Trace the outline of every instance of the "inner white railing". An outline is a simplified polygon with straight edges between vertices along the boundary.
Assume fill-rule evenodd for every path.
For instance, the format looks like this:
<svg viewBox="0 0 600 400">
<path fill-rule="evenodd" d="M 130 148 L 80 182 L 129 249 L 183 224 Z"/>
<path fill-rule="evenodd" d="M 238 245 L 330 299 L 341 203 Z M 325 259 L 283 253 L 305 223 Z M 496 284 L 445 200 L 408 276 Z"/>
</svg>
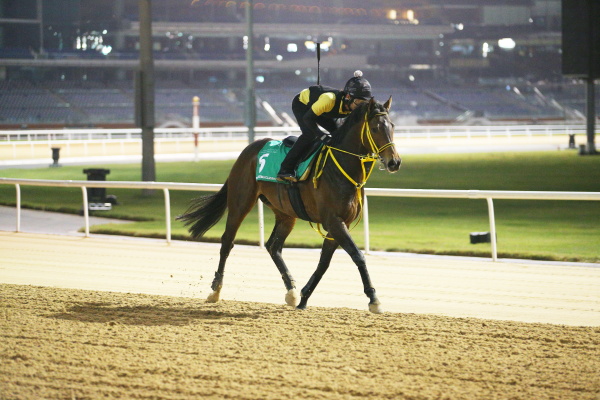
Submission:
<svg viewBox="0 0 600 400">
<path fill-rule="evenodd" d="M 364 250 L 367 254 L 370 250 L 370 242 L 368 196 L 397 197 L 446 198 L 479 199 L 485 199 L 487 203 L 490 230 L 491 250 L 492 261 L 497 261 L 496 225 L 494 212 L 493 199 L 516 200 L 565 200 L 588 201 L 600 201 L 600 192 L 570 192 L 548 191 L 502 191 L 480 190 L 447 190 L 366 188 L 363 211 L 364 239 L 365 243 Z M 162 190 L 164 194 L 166 230 L 166 242 L 171 243 L 171 221 L 170 190 L 203 191 L 218 191 L 223 186 L 219 184 L 156 182 L 108 181 L 48 180 L 0 178 L 0 184 L 14 185 L 16 189 L 16 232 L 21 232 L 21 185 L 55 187 L 79 187 L 82 191 L 85 231 L 85 236 L 90 237 L 89 208 L 87 194 L 87 188 L 106 188 L 147 189 Z M 265 240 L 263 203 L 258 200 L 259 228 L 259 245 L 264 248 Z"/>
</svg>

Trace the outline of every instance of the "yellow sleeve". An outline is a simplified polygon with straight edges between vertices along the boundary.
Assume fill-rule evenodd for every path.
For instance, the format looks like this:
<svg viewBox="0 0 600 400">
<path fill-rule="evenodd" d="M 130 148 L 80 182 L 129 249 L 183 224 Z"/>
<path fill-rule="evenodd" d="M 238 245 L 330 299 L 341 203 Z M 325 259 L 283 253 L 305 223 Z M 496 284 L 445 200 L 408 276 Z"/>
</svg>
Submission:
<svg viewBox="0 0 600 400">
<path fill-rule="evenodd" d="M 321 95 L 317 101 L 313 104 L 311 108 L 314 113 L 318 116 L 324 113 L 332 110 L 335 104 L 336 98 L 334 93 L 330 92 L 326 92 Z"/>
<path fill-rule="evenodd" d="M 310 91 L 309 89 L 305 89 L 301 91 L 299 95 L 299 99 L 303 104 L 308 105 L 308 104 L 310 100 Z"/>
</svg>

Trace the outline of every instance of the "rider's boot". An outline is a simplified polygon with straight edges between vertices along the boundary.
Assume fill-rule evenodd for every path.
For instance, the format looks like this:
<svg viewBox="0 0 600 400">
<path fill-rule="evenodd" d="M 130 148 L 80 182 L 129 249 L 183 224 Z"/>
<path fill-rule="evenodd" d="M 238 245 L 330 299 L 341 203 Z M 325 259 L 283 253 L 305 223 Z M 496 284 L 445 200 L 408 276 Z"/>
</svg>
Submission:
<svg viewBox="0 0 600 400">
<path fill-rule="evenodd" d="M 295 170 L 299 162 L 304 155 L 306 151 L 311 145 L 312 141 L 307 135 L 300 135 L 295 143 L 286 156 L 282 163 L 278 174 L 277 175 L 277 180 L 283 182 L 283 181 L 296 182 L 298 181 Z"/>
</svg>

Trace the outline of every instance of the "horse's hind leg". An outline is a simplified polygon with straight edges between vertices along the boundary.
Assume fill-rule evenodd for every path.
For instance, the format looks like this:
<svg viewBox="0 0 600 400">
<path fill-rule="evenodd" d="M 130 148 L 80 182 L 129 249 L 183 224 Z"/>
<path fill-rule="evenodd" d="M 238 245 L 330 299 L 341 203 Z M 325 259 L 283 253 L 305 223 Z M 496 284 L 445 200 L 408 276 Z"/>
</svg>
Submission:
<svg viewBox="0 0 600 400">
<path fill-rule="evenodd" d="M 235 236 L 240 225 L 243 219 L 238 221 L 233 219 L 228 214 L 227 226 L 221 240 L 220 258 L 218 268 L 211 286 L 212 292 L 207 298 L 207 301 L 212 303 L 220 301 L 220 294 L 223 284 L 224 272 L 226 261 L 234 245 Z"/>
<path fill-rule="evenodd" d="M 208 302 L 218 302 L 220 298 L 220 293 L 223 285 L 224 271 L 227 259 L 234 245 L 234 240 L 238 230 L 242 222 L 254 205 L 256 201 L 256 196 L 252 197 L 251 193 L 241 194 L 231 190 L 228 194 L 228 201 L 233 198 L 234 204 L 230 203 L 228 207 L 229 211 L 227 218 L 225 231 L 221 238 L 220 258 L 218 268 L 211 286 L 212 292 L 207 299 Z"/>
<path fill-rule="evenodd" d="M 295 282 L 282 257 L 282 249 L 285 241 L 291 232 L 295 224 L 295 218 L 289 216 L 274 210 L 276 219 L 275 226 L 269 239 L 266 244 L 266 248 L 277 267 L 281 275 L 287 290 L 286 298 L 285 299 L 287 304 L 294 307 L 298 304 L 298 293 L 296 289 Z"/>
<path fill-rule="evenodd" d="M 219 265 L 211 286 L 212 291 L 207 298 L 207 301 L 214 303 L 220 301 L 220 293 L 223 285 L 224 271 L 226 261 L 233 247 L 233 243 L 238 227 L 230 228 L 229 218 L 228 217 L 227 227 L 221 239 L 221 244 Z"/>
<path fill-rule="evenodd" d="M 314 290 L 329 266 L 333 255 L 339 244 L 334 240 L 325 239 L 322 247 L 321 256 L 317 268 L 301 292 L 301 300 L 297 308 L 302 310 L 306 308 L 308 300 Z"/>
</svg>

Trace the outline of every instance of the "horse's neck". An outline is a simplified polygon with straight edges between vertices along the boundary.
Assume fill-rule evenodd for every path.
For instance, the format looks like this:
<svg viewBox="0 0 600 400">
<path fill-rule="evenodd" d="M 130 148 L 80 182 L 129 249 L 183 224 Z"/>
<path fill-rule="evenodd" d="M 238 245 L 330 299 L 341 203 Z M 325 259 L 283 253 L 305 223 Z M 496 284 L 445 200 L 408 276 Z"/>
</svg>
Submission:
<svg viewBox="0 0 600 400">
<path fill-rule="evenodd" d="M 362 118 L 361 121 L 353 126 L 344 134 L 342 139 L 337 147 L 341 150 L 355 154 L 365 155 L 367 152 L 361 140 L 361 132 L 363 128 Z"/>
<path fill-rule="evenodd" d="M 363 123 L 357 123 L 346 132 L 345 132 L 339 143 L 333 147 L 341 151 L 333 151 L 335 157 L 338 161 L 340 165 L 338 166 L 334 163 L 329 163 L 328 168 L 335 170 L 342 170 L 352 178 L 355 182 L 361 182 L 365 179 L 361 163 L 361 159 L 357 156 L 362 156 L 366 155 L 367 151 L 361 141 L 361 132 L 363 128 Z M 343 178 L 344 184 L 351 182 L 346 178 Z M 339 177 L 339 171 L 334 174 Z"/>
</svg>

